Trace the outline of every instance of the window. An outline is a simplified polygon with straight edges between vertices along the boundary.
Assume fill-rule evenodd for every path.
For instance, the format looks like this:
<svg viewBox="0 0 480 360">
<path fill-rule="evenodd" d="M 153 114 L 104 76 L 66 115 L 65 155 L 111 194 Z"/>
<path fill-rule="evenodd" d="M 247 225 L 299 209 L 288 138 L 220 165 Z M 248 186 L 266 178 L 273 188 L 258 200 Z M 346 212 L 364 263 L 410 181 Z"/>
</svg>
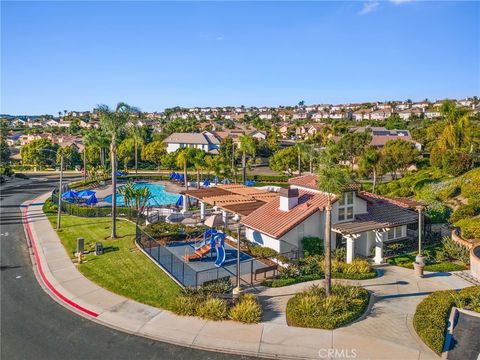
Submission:
<svg viewBox="0 0 480 360">
<path fill-rule="evenodd" d="M 401 226 L 397 226 L 399 227 L 392 228 L 388 230 L 387 234 L 387 238 L 388 240 L 392 240 L 403 237 L 403 227 Z"/>
<path fill-rule="evenodd" d="M 347 213 L 346 218 L 349 219 L 353 219 L 353 207 L 347 207 Z"/>
<path fill-rule="evenodd" d="M 352 192 L 346 192 L 344 193 L 343 193 L 339 201 L 338 217 L 338 221 L 350 220 L 354 218 L 354 193 Z"/>
</svg>

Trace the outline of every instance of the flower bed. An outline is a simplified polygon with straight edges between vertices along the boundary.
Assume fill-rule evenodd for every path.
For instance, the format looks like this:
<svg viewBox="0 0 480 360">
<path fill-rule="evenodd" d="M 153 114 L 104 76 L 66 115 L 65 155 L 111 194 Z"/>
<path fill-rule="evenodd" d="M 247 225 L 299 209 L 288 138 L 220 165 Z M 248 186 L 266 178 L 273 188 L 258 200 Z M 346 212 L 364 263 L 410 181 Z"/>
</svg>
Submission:
<svg viewBox="0 0 480 360">
<path fill-rule="evenodd" d="M 469 309 L 480 313 L 480 286 L 465 288 L 458 292 L 453 290 L 449 291 L 438 291 L 433 293 L 427 297 L 417 306 L 413 321 L 413 325 L 417 333 L 424 342 L 434 351 L 439 354 L 442 352 L 445 339 L 445 332 L 450 312 L 453 306 Z"/>
<path fill-rule="evenodd" d="M 280 287 L 302 282 L 316 280 L 324 278 L 324 256 L 316 255 L 314 256 L 308 256 L 300 260 L 298 265 L 291 265 L 281 273 L 280 278 L 278 279 L 267 280 L 262 283 L 262 285 L 270 287 Z M 332 260 L 332 278 L 345 279 L 362 280 L 374 278 L 377 275 L 375 271 L 369 264 L 367 260 L 363 259 L 354 259 L 350 265 L 334 257 Z"/>
<path fill-rule="evenodd" d="M 339 285 L 332 285 L 332 296 L 326 297 L 324 287 L 313 286 L 303 292 L 296 295 L 288 301 L 286 312 L 287 324 L 291 326 L 326 329 L 334 329 L 345 325 L 359 318 L 365 311 L 368 305 L 369 299 L 369 295 L 368 291 L 360 287 Z"/>
</svg>

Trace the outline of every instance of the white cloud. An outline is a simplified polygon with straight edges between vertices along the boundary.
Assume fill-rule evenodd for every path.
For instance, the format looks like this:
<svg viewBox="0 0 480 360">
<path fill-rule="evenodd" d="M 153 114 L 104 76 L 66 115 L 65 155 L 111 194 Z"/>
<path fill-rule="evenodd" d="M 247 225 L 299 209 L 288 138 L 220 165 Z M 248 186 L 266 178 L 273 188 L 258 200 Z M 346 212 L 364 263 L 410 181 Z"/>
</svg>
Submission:
<svg viewBox="0 0 480 360">
<path fill-rule="evenodd" d="M 400 5 L 406 3 L 412 2 L 414 0 L 388 0 L 392 3 L 396 5 Z"/>
<path fill-rule="evenodd" d="M 363 7 L 362 8 L 358 13 L 360 15 L 365 15 L 372 12 L 376 11 L 381 2 L 378 1 L 371 1 L 363 3 Z"/>
</svg>

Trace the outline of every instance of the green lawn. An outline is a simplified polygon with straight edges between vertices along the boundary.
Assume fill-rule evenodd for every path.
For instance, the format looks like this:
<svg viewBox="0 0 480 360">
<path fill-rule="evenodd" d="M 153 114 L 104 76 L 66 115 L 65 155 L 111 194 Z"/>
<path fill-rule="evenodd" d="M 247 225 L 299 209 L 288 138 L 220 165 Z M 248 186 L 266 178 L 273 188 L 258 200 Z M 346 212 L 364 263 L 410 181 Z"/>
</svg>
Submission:
<svg viewBox="0 0 480 360">
<path fill-rule="evenodd" d="M 462 264 L 448 261 L 444 261 L 440 262 L 426 265 L 424 270 L 434 272 L 441 272 L 460 271 L 468 268 Z M 403 267 L 413 269 L 413 263 L 417 254 L 415 251 L 410 253 L 386 259 L 389 264 Z M 438 245 L 433 248 L 424 250 L 423 256 L 428 256 L 441 249 L 441 245 Z"/>
<path fill-rule="evenodd" d="M 96 257 L 93 253 L 85 255 L 86 261 L 78 267 L 79 271 L 95 283 L 113 292 L 149 305 L 171 310 L 175 303 L 180 289 L 178 285 L 172 280 L 158 267 L 149 260 L 134 244 L 135 224 L 120 219 L 117 223 L 117 231 L 120 238 L 115 240 L 106 240 L 110 234 L 111 228 L 111 218 L 84 218 L 62 215 L 62 228 L 59 233 L 61 240 L 67 251 L 72 257 L 76 247 L 76 238 L 82 236 L 85 240 L 85 246 L 86 250 L 93 250 L 94 242 L 101 241 L 107 251 L 102 255 Z M 50 214 L 49 219 L 55 229 L 56 223 L 56 216 Z"/>
</svg>

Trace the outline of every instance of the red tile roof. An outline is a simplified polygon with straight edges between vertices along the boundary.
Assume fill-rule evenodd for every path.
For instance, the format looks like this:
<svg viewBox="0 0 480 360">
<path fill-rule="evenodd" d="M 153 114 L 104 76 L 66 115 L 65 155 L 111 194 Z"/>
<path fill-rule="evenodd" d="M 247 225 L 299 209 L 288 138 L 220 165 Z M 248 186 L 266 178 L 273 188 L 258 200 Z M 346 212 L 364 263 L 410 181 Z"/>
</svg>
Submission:
<svg viewBox="0 0 480 360">
<path fill-rule="evenodd" d="M 412 199 L 404 198 L 392 198 L 375 194 L 369 192 L 363 191 L 359 191 L 357 196 L 365 200 L 371 204 L 376 204 L 387 203 L 405 208 L 412 209 L 418 206 L 422 206 L 422 203 Z"/>
<path fill-rule="evenodd" d="M 306 219 L 318 211 L 322 211 L 327 204 L 327 195 L 320 193 L 316 193 L 299 190 L 299 196 L 298 205 L 289 211 L 283 211 L 279 210 L 279 205 L 280 199 L 276 198 L 253 212 L 242 220 L 242 224 L 248 227 L 278 239 Z M 335 197 L 332 202 L 336 200 Z"/>
<path fill-rule="evenodd" d="M 314 174 L 308 174 L 304 175 L 288 179 L 288 183 L 291 185 L 298 186 L 314 190 L 319 191 L 317 183 L 317 176 Z M 344 191 L 355 191 L 360 189 L 360 185 L 354 182 L 353 182 L 346 184 L 344 187 Z"/>
</svg>

